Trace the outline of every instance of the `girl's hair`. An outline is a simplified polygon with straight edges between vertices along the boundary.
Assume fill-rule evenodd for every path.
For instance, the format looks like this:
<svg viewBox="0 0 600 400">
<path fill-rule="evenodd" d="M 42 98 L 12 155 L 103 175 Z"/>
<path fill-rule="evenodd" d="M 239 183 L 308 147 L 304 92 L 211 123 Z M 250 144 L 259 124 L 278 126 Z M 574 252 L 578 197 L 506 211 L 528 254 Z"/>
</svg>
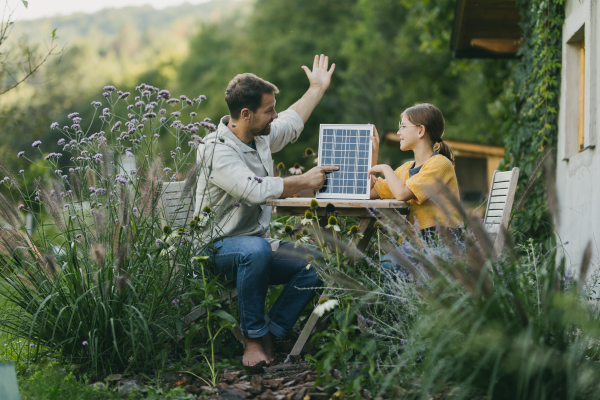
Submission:
<svg viewBox="0 0 600 400">
<path fill-rule="evenodd" d="M 402 113 L 401 117 L 407 117 L 409 121 L 416 125 L 420 125 L 424 126 L 426 132 L 433 143 L 433 149 L 448 158 L 454 166 L 455 162 L 454 155 L 450 146 L 442 140 L 445 128 L 445 122 L 441 111 L 434 105 L 426 103 L 421 103 L 408 108 Z"/>
</svg>

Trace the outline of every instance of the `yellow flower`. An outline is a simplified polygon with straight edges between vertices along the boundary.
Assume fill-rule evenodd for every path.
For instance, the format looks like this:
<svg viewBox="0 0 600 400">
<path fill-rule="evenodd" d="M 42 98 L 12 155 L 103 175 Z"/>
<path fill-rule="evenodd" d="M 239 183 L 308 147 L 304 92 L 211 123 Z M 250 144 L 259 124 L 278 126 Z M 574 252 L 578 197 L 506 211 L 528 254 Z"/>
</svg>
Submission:
<svg viewBox="0 0 600 400">
<path fill-rule="evenodd" d="M 310 207 L 311 209 L 315 209 L 319 207 L 319 204 L 317 200 L 313 199 L 312 199 L 310 203 Z"/>
</svg>

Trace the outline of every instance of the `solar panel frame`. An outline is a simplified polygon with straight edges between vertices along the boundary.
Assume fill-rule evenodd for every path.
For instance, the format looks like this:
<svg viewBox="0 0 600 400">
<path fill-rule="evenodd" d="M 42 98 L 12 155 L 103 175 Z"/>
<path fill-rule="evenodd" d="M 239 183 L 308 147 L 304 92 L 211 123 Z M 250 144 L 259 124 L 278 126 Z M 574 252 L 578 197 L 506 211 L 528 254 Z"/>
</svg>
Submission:
<svg viewBox="0 0 600 400">
<path fill-rule="evenodd" d="M 341 178 L 331 179 L 339 173 L 337 172 L 328 174 L 328 178 L 325 184 L 328 187 L 340 187 L 339 183 L 342 181 L 345 183 L 354 180 L 355 184 L 353 192 L 357 192 L 356 188 L 363 193 L 335 193 L 318 191 L 315 198 L 332 199 L 351 199 L 366 200 L 370 199 L 370 186 L 368 177 L 362 178 L 371 166 L 372 160 L 372 141 L 367 138 L 373 135 L 373 124 L 321 124 L 319 132 L 318 166 L 328 165 L 332 165 L 340 167 Z M 352 148 L 353 143 L 342 143 L 344 148 L 338 149 L 331 148 L 333 155 L 325 157 L 324 144 L 325 146 L 324 135 L 325 131 L 330 129 L 337 131 L 358 131 L 356 146 Z M 360 148 L 364 143 L 359 143 L 362 137 L 359 131 L 368 131 L 366 143 L 366 150 Z M 353 165 L 349 165 L 351 158 L 347 152 L 354 151 L 356 155 L 354 158 L 356 161 Z M 346 190 L 350 190 L 350 186 L 340 186 Z M 335 160 L 329 163 L 329 159 Z M 336 148 L 339 143 L 335 142 Z M 365 165 L 360 164 L 364 164 L 364 160 L 367 160 Z M 338 150 L 339 154 L 334 153 Z M 347 169 L 353 169 L 351 172 Z M 335 131 L 333 135 L 335 138 Z M 359 154 L 366 152 L 366 154 Z"/>
</svg>

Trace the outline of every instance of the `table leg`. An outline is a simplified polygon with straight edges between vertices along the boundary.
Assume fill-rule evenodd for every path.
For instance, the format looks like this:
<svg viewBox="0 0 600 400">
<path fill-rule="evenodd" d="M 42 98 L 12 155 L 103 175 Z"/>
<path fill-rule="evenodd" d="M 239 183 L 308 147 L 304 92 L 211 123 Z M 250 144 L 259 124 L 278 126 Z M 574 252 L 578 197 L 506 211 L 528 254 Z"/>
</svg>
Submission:
<svg viewBox="0 0 600 400">
<path fill-rule="evenodd" d="M 358 242 L 356 247 L 359 251 L 364 252 L 368 245 L 370 240 L 373 235 L 375 231 L 374 225 L 377 220 L 371 217 L 364 218 L 360 218 L 359 223 L 359 231 L 363 236 Z"/>
</svg>

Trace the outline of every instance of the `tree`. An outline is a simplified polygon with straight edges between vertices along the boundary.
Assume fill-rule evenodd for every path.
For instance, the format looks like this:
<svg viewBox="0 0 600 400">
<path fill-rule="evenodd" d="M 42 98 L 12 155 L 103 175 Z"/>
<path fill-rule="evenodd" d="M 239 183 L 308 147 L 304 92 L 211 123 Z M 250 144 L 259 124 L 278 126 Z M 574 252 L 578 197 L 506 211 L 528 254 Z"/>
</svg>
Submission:
<svg viewBox="0 0 600 400">
<path fill-rule="evenodd" d="M 3 46 L 8 38 L 12 30 L 14 22 L 12 19 L 15 10 L 11 10 L 7 2 L 4 7 L 2 19 L 0 21 L 0 95 L 4 94 L 18 86 L 34 75 L 43 64 L 52 56 L 60 54 L 62 52 L 56 52 L 57 46 L 55 45 L 56 29 L 52 30 L 51 41 L 46 52 L 42 56 L 38 55 L 35 47 L 32 47 L 25 43 L 20 45 L 16 55 L 12 56 L 11 51 L 4 52 Z M 29 3 L 25 0 L 21 1 L 27 9 Z"/>
</svg>

